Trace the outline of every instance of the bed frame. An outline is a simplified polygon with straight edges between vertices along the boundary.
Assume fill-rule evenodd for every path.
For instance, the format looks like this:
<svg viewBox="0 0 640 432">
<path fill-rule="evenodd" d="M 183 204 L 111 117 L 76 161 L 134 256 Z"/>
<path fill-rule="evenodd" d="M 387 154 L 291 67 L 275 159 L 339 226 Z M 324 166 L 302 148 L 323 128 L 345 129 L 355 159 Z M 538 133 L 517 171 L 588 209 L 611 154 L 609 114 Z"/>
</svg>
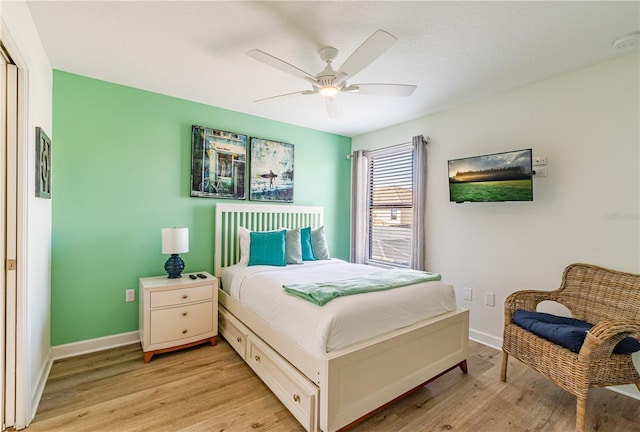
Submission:
<svg viewBox="0 0 640 432">
<path fill-rule="evenodd" d="M 309 432 L 332 432 L 345 429 L 370 416 L 390 403 L 445 373 L 459 366 L 465 374 L 468 352 L 469 320 L 468 309 L 458 309 L 388 333 L 328 354 L 318 358 L 288 339 L 223 291 L 219 290 L 220 333 Z M 319 207 L 255 204 L 218 203 L 216 207 L 215 232 L 215 275 L 220 278 L 223 267 L 237 263 L 240 253 L 237 238 L 237 227 L 242 226 L 255 231 L 309 226 L 316 227 L 323 225 L 323 209 Z"/>
</svg>

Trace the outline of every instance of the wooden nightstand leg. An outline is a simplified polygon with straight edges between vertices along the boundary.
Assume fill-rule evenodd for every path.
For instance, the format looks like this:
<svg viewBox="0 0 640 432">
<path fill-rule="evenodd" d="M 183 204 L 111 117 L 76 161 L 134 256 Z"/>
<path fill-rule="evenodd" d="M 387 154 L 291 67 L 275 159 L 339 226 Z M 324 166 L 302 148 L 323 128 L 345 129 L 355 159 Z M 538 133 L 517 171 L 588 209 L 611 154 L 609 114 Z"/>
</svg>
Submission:
<svg viewBox="0 0 640 432">
<path fill-rule="evenodd" d="M 143 356 L 144 363 L 148 363 L 150 362 L 152 357 L 154 353 L 153 351 L 147 351 L 149 352 L 144 352 L 144 358 Z"/>
<path fill-rule="evenodd" d="M 212 346 L 218 345 L 217 344 L 217 336 L 214 336 L 210 338 L 210 342 Z"/>
</svg>

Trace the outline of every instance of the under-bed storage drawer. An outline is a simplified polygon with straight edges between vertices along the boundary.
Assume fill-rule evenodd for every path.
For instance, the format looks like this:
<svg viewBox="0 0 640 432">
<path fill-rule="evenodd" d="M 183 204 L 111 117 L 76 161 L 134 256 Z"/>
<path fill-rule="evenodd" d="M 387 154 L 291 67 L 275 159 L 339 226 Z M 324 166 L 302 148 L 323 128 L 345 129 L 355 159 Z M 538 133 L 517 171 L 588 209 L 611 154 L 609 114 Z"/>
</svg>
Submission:
<svg viewBox="0 0 640 432">
<path fill-rule="evenodd" d="M 249 331 L 245 326 L 223 307 L 219 305 L 219 331 L 222 335 L 233 348 L 246 361 L 246 348 Z"/>
<path fill-rule="evenodd" d="M 247 345 L 247 363 L 304 427 L 311 432 L 318 430 L 318 415 L 319 393 L 318 388 L 296 369 L 262 341 L 250 334 Z"/>
</svg>

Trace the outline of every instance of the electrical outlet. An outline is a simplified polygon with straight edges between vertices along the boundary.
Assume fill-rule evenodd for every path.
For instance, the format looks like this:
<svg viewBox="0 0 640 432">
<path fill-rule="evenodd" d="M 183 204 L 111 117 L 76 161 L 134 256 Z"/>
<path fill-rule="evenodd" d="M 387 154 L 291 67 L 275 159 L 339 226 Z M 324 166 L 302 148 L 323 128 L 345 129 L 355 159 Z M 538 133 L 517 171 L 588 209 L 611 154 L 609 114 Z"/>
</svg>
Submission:
<svg viewBox="0 0 640 432">
<path fill-rule="evenodd" d="M 545 166 L 535 166 L 533 171 L 534 175 L 534 177 L 546 177 L 547 175 L 547 167 Z"/>
<path fill-rule="evenodd" d="M 536 166 L 545 165 L 547 164 L 547 157 L 545 156 L 541 157 L 533 157 L 532 165 Z"/>
<path fill-rule="evenodd" d="M 131 302 L 135 301 L 135 290 L 133 289 L 128 289 L 127 291 L 126 289 L 125 300 L 127 302 Z"/>
</svg>

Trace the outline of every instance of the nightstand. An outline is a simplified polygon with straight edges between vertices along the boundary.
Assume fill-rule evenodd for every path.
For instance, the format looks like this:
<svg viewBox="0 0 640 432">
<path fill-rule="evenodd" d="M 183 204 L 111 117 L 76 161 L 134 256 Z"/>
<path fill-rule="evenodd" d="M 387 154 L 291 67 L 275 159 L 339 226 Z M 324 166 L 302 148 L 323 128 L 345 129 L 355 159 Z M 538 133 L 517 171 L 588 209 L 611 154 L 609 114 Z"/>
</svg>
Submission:
<svg viewBox="0 0 640 432">
<path fill-rule="evenodd" d="M 218 324 L 218 279 L 206 272 L 199 272 L 190 274 L 201 274 L 207 277 L 191 279 L 188 274 L 183 274 L 181 278 L 170 279 L 166 276 L 143 278 L 139 279 L 139 329 L 145 364 L 150 362 L 153 355 L 185 348 L 199 344 L 209 342 L 213 345 L 217 344 Z"/>
</svg>

